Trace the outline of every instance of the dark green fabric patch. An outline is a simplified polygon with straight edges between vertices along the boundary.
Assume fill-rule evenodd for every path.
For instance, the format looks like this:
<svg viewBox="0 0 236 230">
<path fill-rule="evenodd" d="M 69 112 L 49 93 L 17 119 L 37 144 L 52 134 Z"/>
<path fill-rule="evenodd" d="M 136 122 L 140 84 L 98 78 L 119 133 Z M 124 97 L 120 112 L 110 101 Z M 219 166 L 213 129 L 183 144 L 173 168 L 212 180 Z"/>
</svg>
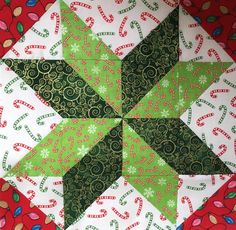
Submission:
<svg viewBox="0 0 236 230">
<path fill-rule="evenodd" d="M 178 6 L 174 11 L 143 40 L 122 60 L 122 95 L 123 105 L 122 109 L 124 114 L 128 113 L 151 89 L 155 84 L 165 76 L 178 61 L 179 36 L 178 31 L 179 22 L 178 21 Z"/>
<path fill-rule="evenodd" d="M 63 60 L 21 60 L 5 59 L 4 62 L 14 71 L 46 101 L 51 105 L 53 109 L 59 113 L 64 118 L 110 118 L 119 117 L 119 116 L 110 105 L 103 100 L 79 75 L 75 70 Z"/>
<path fill-rule="evenodd" d="M 96 199 L 99 196 L 117 180 L 122 174 L 122 124 L 120 124 L 114 128 L 96 145 L 73 167 L 63 176 L 64 200 L 65 222 L 65 228 L 72 224 Z"/>
<path fill-rule="evenodd" d="M 178 174 L 193 175 L 203 175 L 226 174 L 231 174 L 232 172 L 207 146 L 185 123 L 178 118 L 157 119 L 126 119 L 127 123 L 154 149 L 171 167 L 175 169 Z"/>
</svg>

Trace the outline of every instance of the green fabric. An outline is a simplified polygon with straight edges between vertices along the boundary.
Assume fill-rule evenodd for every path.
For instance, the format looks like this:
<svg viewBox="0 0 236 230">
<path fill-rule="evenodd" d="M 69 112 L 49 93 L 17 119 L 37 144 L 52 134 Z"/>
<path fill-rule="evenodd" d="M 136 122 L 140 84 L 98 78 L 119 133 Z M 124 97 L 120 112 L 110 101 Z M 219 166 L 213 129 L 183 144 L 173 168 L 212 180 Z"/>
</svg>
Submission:
<svg viewBox="0 0 236 230">
<path fill-rule="evenodd" d="M 82 159 L 63 176 L 64 203 L 65 221 L 65 229 L 74 222 L 96 199 L 99 196 L 117 180 L 121 176 L 122 168 L 122 123 L 114 128 L 101 140 L 85 155 Z"/>
<path fill-rule="evenodd" d="M 152 118 L 150 119 L 126 119 L 126 121 L 146 142 L 154 150 L 179 174 L 192 175 L 201 175 L 228 174 L 232 173 L 230 169 L 221 161 L 219 157 L 214 154 L 207 146 L 183 121 L 177 118 L 170 118 L 156 119 Z"/>
<path fill-rule="evenodd" d="M 177 8 L 173 10 L 163 22 L 159 25 L 144 39 L 122 60 L 122 96 L 123 102 L 122 106 L 123 114 L 127 113 L 151 90 L 153 86 L 165 76 L 172 68 L 176 64 L 178 60 L 179 37 L 178 32 L 178 13 L 179 9 Z"/>
<path fill-rule="evenodd" d="M 140 136 L 125 122 L 123 122 L 123 169 L 122 174 L 127 180 L 131 184 L 142 194 L 146 197 L 148 201 L 152 203 L 158 210 L 162 210 L 163 215 L 167 217 L 172 223 L 176 222 L 177 197 L 178 175 Z"/>
<path fill-rule="evenodd" d="M 65 59 L 81 59 L 79 60 L 88 59 L 94 60 L 104 59 L 105 56 L 110 60 L 120 61 L 119 59 L 93 31 L 77 16 L 75 12 L 71 11 L 69 7 L 62 1 L 61 2 L 62 26 L 65 32 L 62 33 L 63 49 L 63 55 Z M 71 22 L 77 24 L 75 26 Z"/>
<path fill-rule="evenodd" d="M 119 61 L 115 61 L 107 60 L 109 61 L 99 60 L 67 60 L 67 63 L 75 69 L 80 75 L 96 92 L 98 94 L 110 105 L 112 106 L 117 113 L 121 114 L 122 101 L 121 98 L 120 76 L 121 62 Z"/>
<path fill-rule="evenodd" d="M 165 77 L 162 78 L 142 99 L 125 117 L 138 118 L 177 118 L 189 108 L 193 102 L 197 100 L 200 95 L 216 80 L 219 79 L 220 75 L 223 74 L 223 70 L 228 68 L 232 63 L 222 63 L 214 62 L 216 63 L 203 62 L 178 62 Z"/>
<path fill-rule="evenodd" d="M 14 175 L 19 176 L 25 175 L 34 176 L 62 176 L 81 159 L 85 155 L 89 152 L 90 149 L 94 146 L 117 124 L 117 120 L 113 119 L 63 119 L 63 121 L 51 132 L 11 170 L 5 176 L 10 176 Z"/>
<path fill-rule="evenodd" d="M 91 88 L 79 75 L 76 71 L 63 60 L 23 60 L 5 59 L 4 62 L 14 71 L 46 101 L 51 105 L 53 109 L 59 113 L 64 118 L 96 118 L 119 117 L 119 116 L 110 105 Z"/>
</svg>

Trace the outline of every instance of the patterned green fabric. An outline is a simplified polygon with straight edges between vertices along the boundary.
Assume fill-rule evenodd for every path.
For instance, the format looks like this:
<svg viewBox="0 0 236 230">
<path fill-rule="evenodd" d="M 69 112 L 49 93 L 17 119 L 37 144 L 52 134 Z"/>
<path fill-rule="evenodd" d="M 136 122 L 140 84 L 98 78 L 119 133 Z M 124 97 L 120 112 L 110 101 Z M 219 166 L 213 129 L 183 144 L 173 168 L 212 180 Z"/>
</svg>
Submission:
<svg viewBox="0 0 236 230">
<path fill-rule="evenodd" d="M 163 210 L 163 214 L 173 223 L 176 221 L 177 197 L 178 175 L 144 140 L 125 122 L 123 122 L 123 169 L 122 174 L 127 180 L 130 183 L 141 193 L 159 210 Z"/>
<path fill-rule="evenodd" d="M 82 158 L 80 162 L 73 167 L 63 176 L 64 200 L 66 201 L 64 205 L 65 217 L 65 228 L 72 224 L 96 199 L 99 196 L 115 181 L 121 176 L 122 168 L 122 123 L 114 128 L 101 140 Z"/>
<path fill-rule="evenodd" d="M 139 118 L 178 118 L 186 109 L 190 107 L 193 102 L 197 100 L 200 95 L 216 80 L 218 79 L 224 71 L 222 71 L 226 69 L 233 63 L 225 63 L 193 62 L 179 62 L 156 84 L 126 116 L 126 117 Z"/>
<path fill-rule="evenodd" d="M 188 128 L 188 127 L 182 120 L 174 118 L 164 119 L 156 119 L 126 119 L 127 122 L 146 142 L 148 144 L 179 174 L 192 175 L 210 175 L 223 173 L 224 174 L 228 174 L 232 173 L 230 169 L 222 162 L 192 130 Z"/>
<path fill-rule="evenodd" d="M 21 60 L 7 59 L 3 61 L 14 71 L 30 86 L 64 118 L 77 118 L 81 117 L 85 118 L 110 117 L 119 117 L 112 107 L 101 98 L 79 75 L 76 71 L 63 60 Z"/>
<path fill-rule="evenodd" d="M 170 15 L 159 25 L 122 60 L 122 98 L 123 102 L 122 107 L 124 114 L 128 113 L 145 95 L 155 84 L 165 76 L 178 61 L 178 46 L 179 42 L 178 29 L 178 7 L 172 11 Z"/>
<path fill-rule="evenodd" d="M 62 176 L 72 167 L 85 155 L 88 153 L 91 148 L 95 145 L 116 125 L 117 121 L 113 119 L 63 119 L 63 121 L 50 133 L 31 151 L 11 170 L 5 176 L 10 176 L 14 175 L 21 176 L 25 175 L 32 176 L 43 176 L 41 175 L 50 176 Z"/>
</svg>

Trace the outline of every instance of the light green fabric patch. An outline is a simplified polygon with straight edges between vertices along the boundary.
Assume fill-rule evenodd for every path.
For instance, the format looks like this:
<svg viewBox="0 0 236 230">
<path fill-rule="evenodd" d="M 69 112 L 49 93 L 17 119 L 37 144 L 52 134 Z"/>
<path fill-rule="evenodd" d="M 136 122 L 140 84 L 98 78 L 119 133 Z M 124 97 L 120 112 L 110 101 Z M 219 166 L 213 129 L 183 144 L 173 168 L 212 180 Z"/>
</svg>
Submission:
<svg viewBox="0 0 236 230">
<path fill-rule="evenodd" d="M 64 120 L 31 151 L 11 170 L 5 176 L 11 176 L 15 175 L 20 176 L 26 175 L 31 176 L 62 176 L 72 167 L 85 155 L 88 153 L 91 148 L 95 145 L 115 126 L 119 123 L 120 119 L 62 119 Z"/>
<path fill-rule="evenodd" d="M 164 77 L 156 84 L 134 108 L 134 109 L 130 111 L 126 117 L 139 118 L 177 118 L 186 111 L 186 109 L 190 107 L 192 103 L 196 101 L 201 94 L 216 80 L 219 79 L 220 75 L 223 74 L 223 70 L 227 69 L 232 63 L 217 63 L 203 62 L 178 62 L 165 77 Z"/>
<path fill-rule="evenodd" d="M 123 122 L 123 172 L 122 174 L 128 181 L 131 184 L 141 193 L 146 197 L 149 202 L 150 202 L 168 218 L 171 222 L 175 223 L 176 219 L 177 198 L 178 174 L 144 141 L 128 124 L 128 123 Z"/>
</svg>

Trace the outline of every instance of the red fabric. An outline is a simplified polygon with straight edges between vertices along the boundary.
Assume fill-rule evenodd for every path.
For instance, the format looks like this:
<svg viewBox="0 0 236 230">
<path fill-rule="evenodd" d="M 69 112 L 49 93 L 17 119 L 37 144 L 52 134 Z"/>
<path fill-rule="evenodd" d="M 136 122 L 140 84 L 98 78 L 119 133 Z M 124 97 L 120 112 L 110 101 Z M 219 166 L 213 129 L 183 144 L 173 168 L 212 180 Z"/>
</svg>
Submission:
<svg viewBox="0 0 236 230">
<path fill-rule="evenodd" d="M 232 0 L 221 0 L 217 1 L 213 0 L 181 0 L 180 3 L 195 20 L 211 35 L 213 39 L 217 41 L 233 59 L 236 62 L 236 1 Z"/>
<path fill-rule="evenodd" d="M 182 225 L 177 228 L 179 230 L 236 230 L 236 173 L 232 178 L 225 183 L 213 196 L 209 198 L 207 202 L 204 204 L 188 218 Z"/>
<path fill-rule="evenodd" d="M 46 11 L 55 0 L 45 0 L 41 1 L 35 0 L 0 0 L 0 59 L 8 51 L 9 51 L 14 44 L 33 26 Z"/>
<path fill-rule="evenodd" d="M 7 230 L 20 229 L 24 230 L 28 229 L 35 230 L 58 230 L 61 229 L 38 208 L 31 203 L 29 199 L 28 199 L 20 192 L 3 179 L 0 178 L 0 230 Z"/>
</svg>

